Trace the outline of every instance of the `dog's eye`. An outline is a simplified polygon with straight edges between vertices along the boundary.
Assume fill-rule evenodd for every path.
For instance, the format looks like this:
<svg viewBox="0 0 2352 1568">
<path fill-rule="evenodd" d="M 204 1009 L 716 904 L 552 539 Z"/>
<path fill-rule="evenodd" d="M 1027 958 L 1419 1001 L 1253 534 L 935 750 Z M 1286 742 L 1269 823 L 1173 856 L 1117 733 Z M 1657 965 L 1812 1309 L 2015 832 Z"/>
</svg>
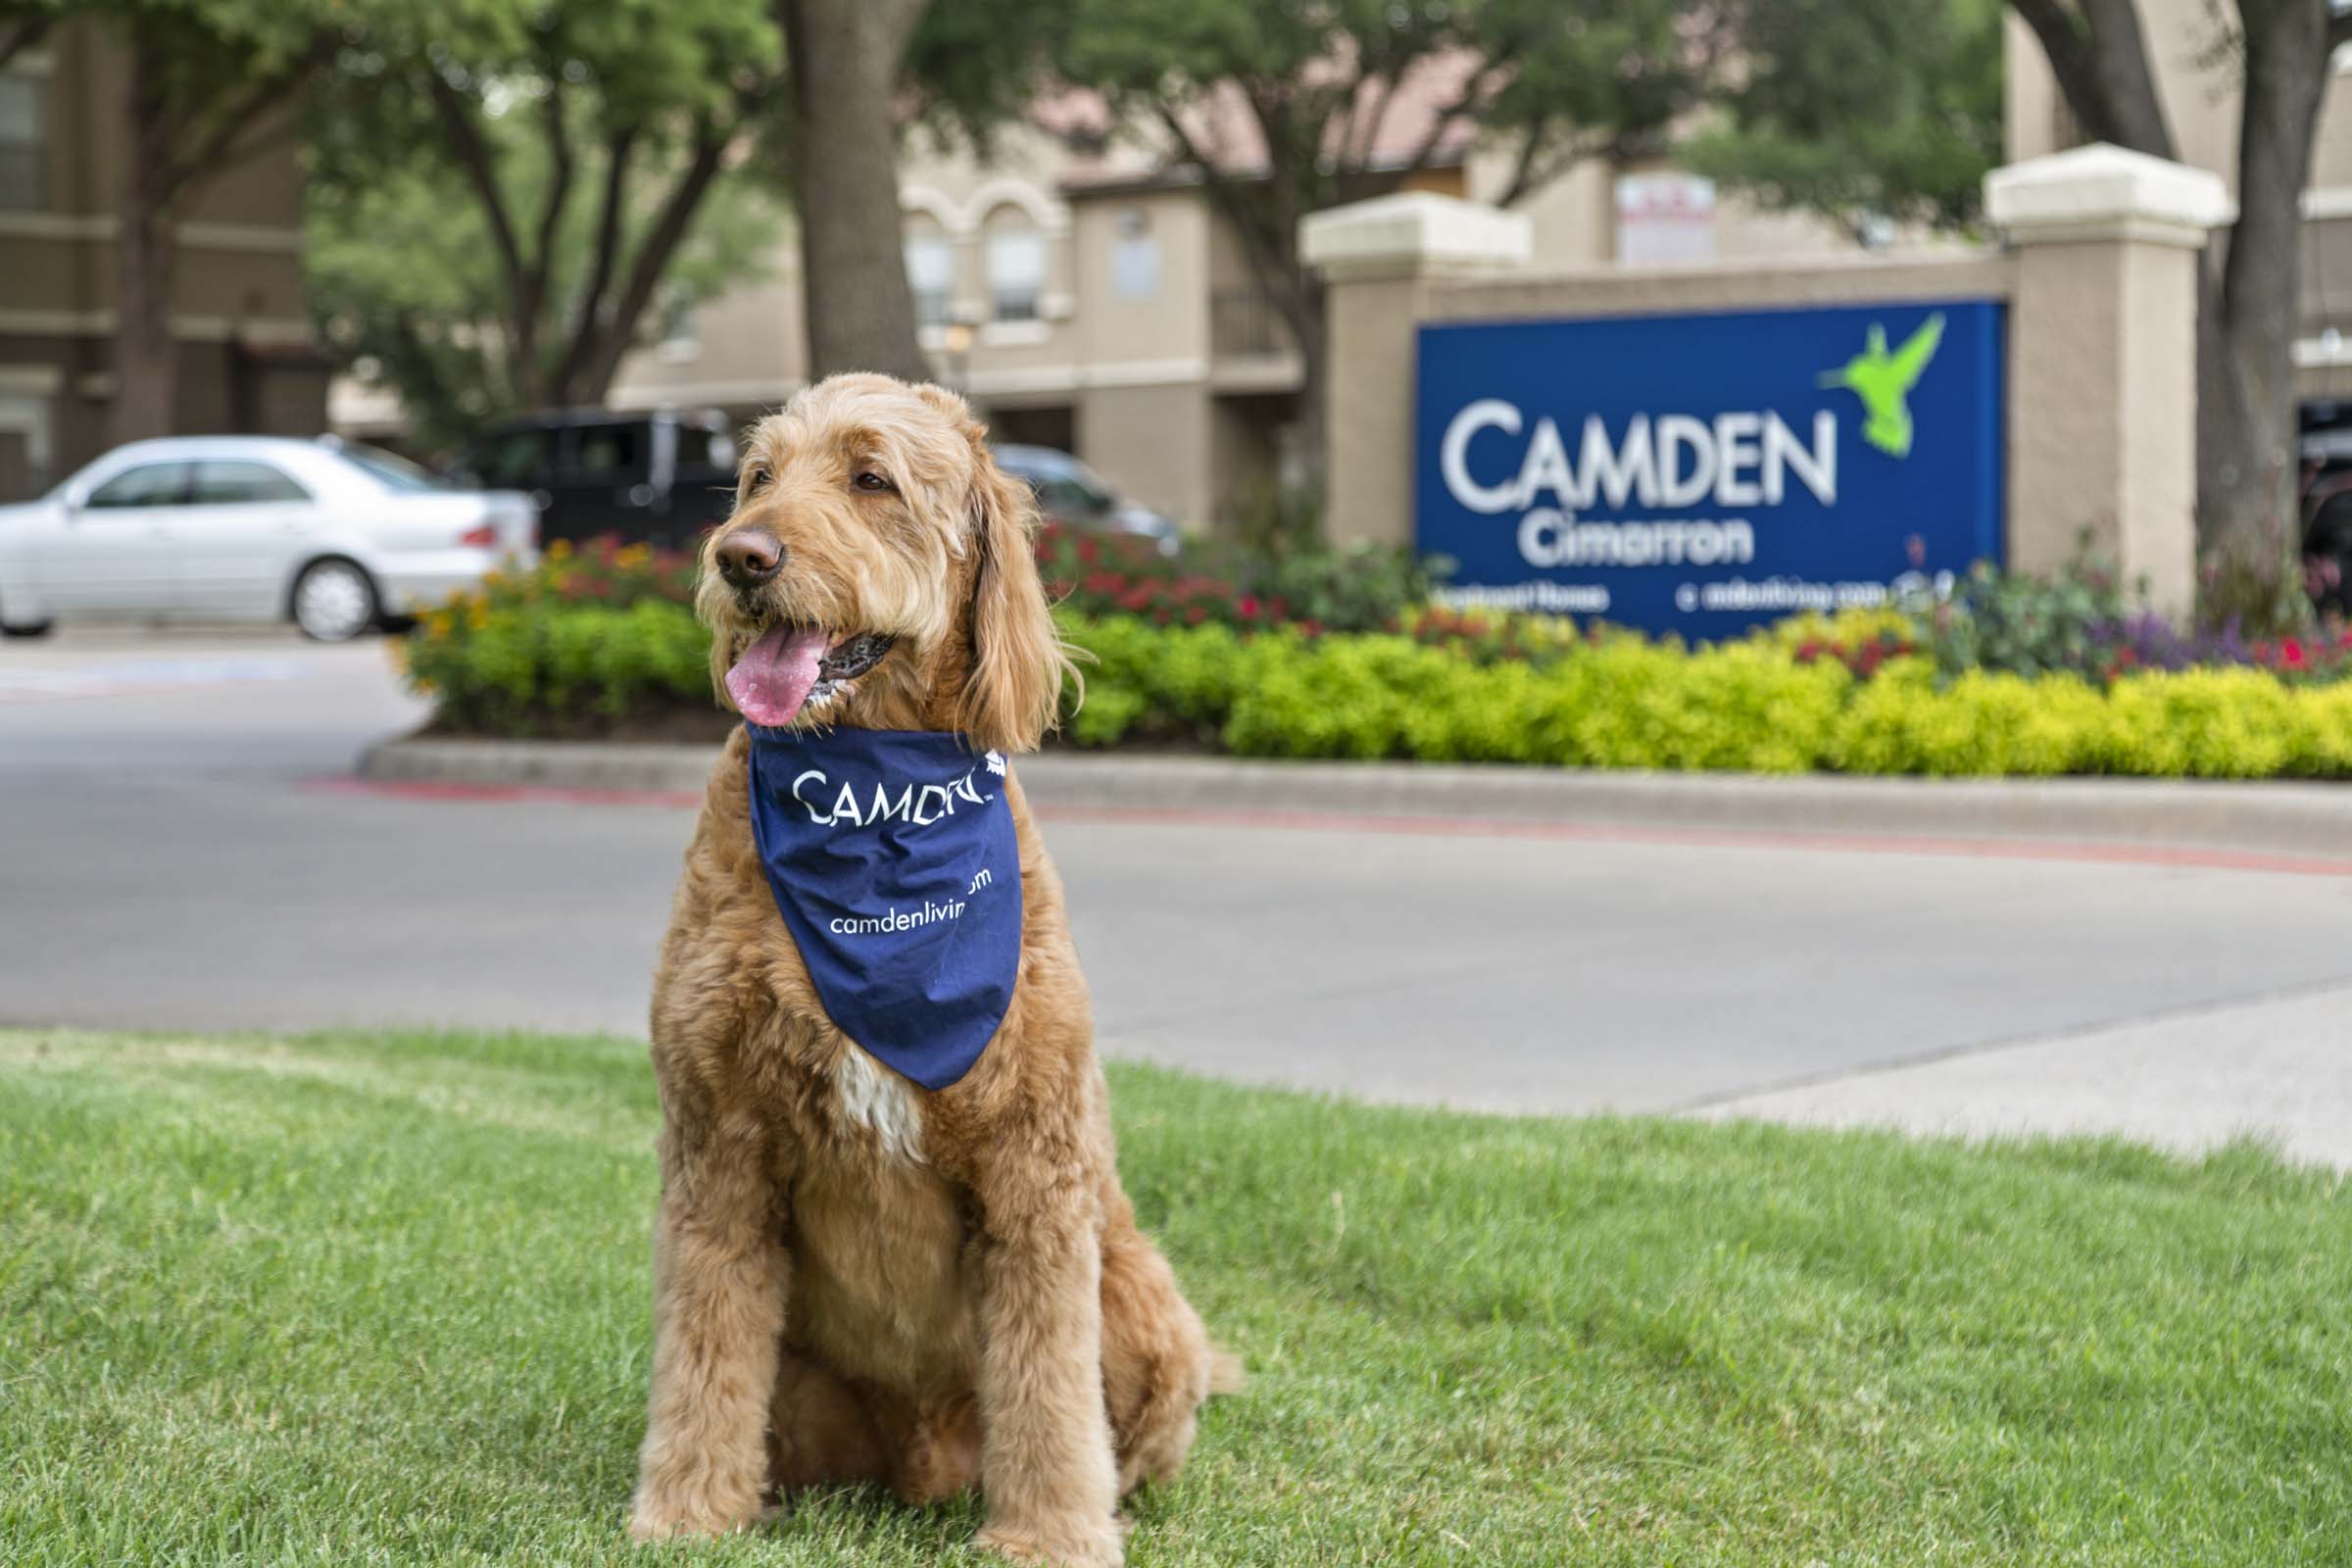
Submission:
<svg viewBox="0 0 2352 1568">
<path fill-rule="evenodd" d="M 767 485 L 772 477 L 769 468 L 761 464 L 753 464 L 747 467 L 744 475 L 747 493 L 756 493 Z"/>
<path fill-rule="evenodd" d="M 852 483 L 857 490 L 872 493 L 889 492 L 895 488 L 887 477 L 875 470 L 864 469 L 857 472 L 853 477 Z"/>
</svg>

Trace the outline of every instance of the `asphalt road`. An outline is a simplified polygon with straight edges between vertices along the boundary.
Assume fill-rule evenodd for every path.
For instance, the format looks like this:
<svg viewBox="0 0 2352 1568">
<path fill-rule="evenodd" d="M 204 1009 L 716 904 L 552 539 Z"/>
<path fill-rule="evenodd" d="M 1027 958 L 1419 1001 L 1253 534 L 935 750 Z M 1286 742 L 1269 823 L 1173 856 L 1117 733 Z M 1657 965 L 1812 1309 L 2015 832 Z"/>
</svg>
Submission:
<svg viewBox="0 0 2352 1568">
<path fill-rule="evenodd" d="M 2352 1010 L 2352 879 L 2016 856 L 1564 840 L 1105 817 L 1045 819 L 1067 883 L 1105 1051 L 1256 1080 L 1497 1109 L 1734 1109 L 1780 1116 L 1959 1128 L 2104 1125 L 2192 1145 L 2250 1128 L 2325 1157 L 2352 1157 L 2352 1078 L 2334 1064 Z M 414 1023 L 642 1033 L 649 968 L 691 816 L 669 805 L 437 798 L 358 788 L 343 775 L 361 746 L 416 721 L 379 644 L 322 651 L 288 638 L 119 631 L 0 645 L 0 1022 L 218 1031 Z"/>
</svg>

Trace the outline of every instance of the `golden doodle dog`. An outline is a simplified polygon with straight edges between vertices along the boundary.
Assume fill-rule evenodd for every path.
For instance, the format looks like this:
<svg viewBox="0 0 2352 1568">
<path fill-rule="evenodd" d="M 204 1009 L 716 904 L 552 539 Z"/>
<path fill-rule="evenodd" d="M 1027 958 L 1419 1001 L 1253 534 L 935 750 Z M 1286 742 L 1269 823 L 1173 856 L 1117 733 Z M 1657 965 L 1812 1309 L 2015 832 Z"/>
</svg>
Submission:
<svg viewBox="0 0 2352 1568">
<path fill-rule="evenodd" d="M 707 542 L 696 609 L 713 632 L 713 675 L 744 717 L 712 774 L 658 963 L 651 1025 L 662 1105 L 653 1389 L 630 1530 L 640 1540 L 740 1529 L 800 1489 L 875 1482 L 916 1504 L 981 1486 L 987 1512 L 979 1543 L 1016 1559 L 1095 1568 L 1122 1561 L 1121 1494 L 1181 1468 L 1205 1396 L 1239 1384 L 1123 1195 L 1083 983 L 1055 874 L 1004 756 L 1033 749 L 1054 720 L 1068 667 L 1032 557 L 1030 494 L 996 467 L 966 405 L 943 389 L 860 373 L 821 381 L 752 431 L 731 517 Z"/>
</svg>

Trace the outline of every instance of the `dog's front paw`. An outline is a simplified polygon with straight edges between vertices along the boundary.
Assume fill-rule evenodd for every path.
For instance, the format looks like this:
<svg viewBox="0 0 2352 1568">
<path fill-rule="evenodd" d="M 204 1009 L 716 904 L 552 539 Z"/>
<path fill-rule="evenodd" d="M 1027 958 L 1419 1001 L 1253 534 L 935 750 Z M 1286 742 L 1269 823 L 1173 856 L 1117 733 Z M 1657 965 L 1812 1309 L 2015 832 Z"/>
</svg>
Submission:
<svg viewBox="0 0 2352 1568">
<path fill-rule="evenodd" d="M 1026 1529 L 1009 1525 L 990 1524 L 975 1537 L 975 1544 L 1022 1564 L 1050 1565 L 1054 1568 L 1123 1568 L 1123 1532 L 1115 1519 L 1105 1518 L 1094 1526 L 1072 1520 L 1053 1528 Z"/>
<path fill-rule="evenodd" d="M 640 1497 L 634 1504 L 628 1528 L 630 1540 L 644 1544 L 675 1539 L 719 1536 L 750 1528 L 776 1516 L 776 1508 L 712 1506 L 707 1502 L 697 1503 L 680 1498 Z"/>
</svg>

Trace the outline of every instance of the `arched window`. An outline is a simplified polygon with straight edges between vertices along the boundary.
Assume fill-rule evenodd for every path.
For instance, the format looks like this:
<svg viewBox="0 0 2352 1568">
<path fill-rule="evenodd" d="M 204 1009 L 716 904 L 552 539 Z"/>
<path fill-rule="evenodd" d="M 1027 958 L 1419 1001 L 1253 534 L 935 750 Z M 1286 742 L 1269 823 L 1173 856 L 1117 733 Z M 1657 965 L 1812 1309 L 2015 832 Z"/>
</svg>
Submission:
<svg viewBox="0 0 2352 1568">
<path fill-rule="evenodd" d="M 954 251 L 948 236 L 928 221 L 909 221 L 905 242 L 906 263 L 918 326 L 944 327 L 950 323 L 954 273 Z"/>
<path fill-rule="evenodd" d="M 1016 209 L 1003 209 L 988 226 L 986 241 L 986 272 L 993 318 L 999 321 L 1029 321 L 1039 319 L 1046 285 L 1047 254 L 1045 236 Z"/>
</svg>

